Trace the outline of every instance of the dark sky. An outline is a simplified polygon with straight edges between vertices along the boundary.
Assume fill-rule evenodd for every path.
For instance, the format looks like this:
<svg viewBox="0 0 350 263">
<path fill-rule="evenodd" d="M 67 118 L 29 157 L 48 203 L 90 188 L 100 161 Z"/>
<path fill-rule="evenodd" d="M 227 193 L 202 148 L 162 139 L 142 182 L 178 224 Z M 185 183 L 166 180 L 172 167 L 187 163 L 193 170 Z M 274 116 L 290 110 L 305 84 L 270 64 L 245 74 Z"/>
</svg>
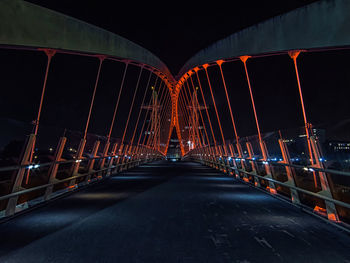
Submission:
<svg viewBox="0 0 350 263">
<path fill-rule="evenodd" d="M 57 1 L 31 0 L 31 2 L 80 19 L 120 35 L 148 49 L 160 58 L 175 76 L 184 63 L 195 53 L 216 41 L 244 28 L 312 2 L 299 0 L 289 1 L 205 1 L 194 3 L 167 2 L 162 6 L 149 1 L 140 2 L 126 1 Z M 98 65 L 98 59 L 59 54 L 53 58 L 48 81 L 41 122 L 42 127 L 52 127 L 46 131 L 42 130 L 41 134 L 65 128 L 81 132 L 85 122 Z M 346 50 L 303 54 L 299 57 L 299 65 L 306 107 L 310 122 L 317 125 L 350 118 L 350 112 L 348 100 L 350 82 L 348 61 L 350 57 L 350 52 Z M 251 60 L 248 64 L 262 132 L 266 132 L 299 127 L 303 125 L 292 60 L 286 55 Z M 3 133 L 17 134 L 14 129 L 23 130 L 16 121 L 29 125 L 36 115 L 46 62 L 45 54 L 37 52 L 0 49 L 1 64 L 0 73 L 2 77 L 0 104 L 0 117 L 12 120 L 4 125 Z M 90 133 L 105 135 L 120 83 L 123 67 L 121 63 L 108 61 L 103 64 L 100 83 L 97 93 L 89 130 Z M 223 64 L 233 108 L 237 121 L 238 130 L 241 137 L 256 134 L 256 130 L 253 117 L 242 64 L 235 62 Z M 233 134 L 218 69 L 211 66 L 209 73 L 213 82 L 214 94 L 217 99 L 226 137 L 233 138 Z M 120 137 L 122 133 L 122 124 L 125 120 L 139 69 L 130 66 L 118 118 L 121 124 L 116 126 L 113 136 Z M 209 96 L 205 75 L 200 72 L 212 115 L 213 109 Z M 142 74 L 142 82 L 144 87 L 148 74 Z M 134 113 L 131 122 L 136 118 Z"/>
</svg>

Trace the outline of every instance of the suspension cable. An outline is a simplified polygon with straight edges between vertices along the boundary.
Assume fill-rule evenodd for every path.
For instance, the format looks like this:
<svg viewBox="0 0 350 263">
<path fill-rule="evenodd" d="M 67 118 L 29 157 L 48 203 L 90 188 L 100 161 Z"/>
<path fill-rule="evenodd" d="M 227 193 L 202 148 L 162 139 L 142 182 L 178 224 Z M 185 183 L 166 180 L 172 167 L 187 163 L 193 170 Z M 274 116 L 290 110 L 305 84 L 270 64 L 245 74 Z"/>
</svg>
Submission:
<svg viewBox="0 0 350 263">
<path fill-rule="evenodd" d="M 231 119 L 233 128 L 235 135 L 236 141 L 237 143 L 239 139 L 233 115 L 230 101 L 229 96 L 227 90 L 226 83 L 223 72 L 222 67 L 223 60 L 219 60 L 215 62 L 218 64 L 220 71 L 222 79 L 225 92 L 227 102 L 229 109 Z"/>
<path fill-rule="evenodd" d="M 247 81 L 250 94 L 251 101 L 253 109 L 256 125 L 258 133 L 259 140 L 261 143 L 262 139 L 259 124 L 256 110 L 254 100 L 249 76 L 246 64 L 247 59 L 251 57 L 249 56 L 241 56 L 240 58 L 244 65 Z"/>
<path fill-rule="evenodd" d="M 299 50 L 295 50 L 297 51 L 289 51 L 288 53 L 291 58 L 292 58 L 296 75 L 299 93 L 300 101 L 301 103 L 303 116 L 305 129 L 309 154 L 311 165 L 314 165 L 315 163 L 312 152 L 311 144 L 310 139 L 310 129 L 311 125 L 308 121 L 306 116 L 306 112 L 304 104 L 303 96 L 300 81 L 297 63 L 297 58 L 299 55 L 301 51 Z M 317 184 L 316 175 L 314 172 L 314 178 L 315 186 L 317 189 Z"/>
<path fill-rule="evenodd" d="M 148 89 L 148 88 L 152 74 L 152 71 L 150 71 L 149 77 L 147 83 L 145 87 L 145 89 L 141 104 L 138 115 L 136 123 L 134 129 L 133 133 L 130 143 L 131 146 L 133 144 L 136 132 L 138 125 L 142 110 L 142 106 L 144 103 L 145 99 Z"/>
<path fill-rule="evenodd" d="M 185 88 L 187 87 L 188 93 L 189 93 L 191 98 L 194 115 L 193 118 L 193 123 L 195 123 L 196 124 L 195 129 L 196 127 L 196 132 L 199 139 L 200 148 L 201 146 L 202 148 L 201 135 L 202 135 L 200 130 L 198 126 L 197 127 L 197 122 L 195 122 L 195 119 L 199 121 L 197 110 L 195 110 L 195 107 L 197 107 L 198 102 L 195 88 L 193 92 L 194 96 L 192 96 L 188 81 L 188 78 L 185 82 L 185 84 L 187 84 Z M 196 99 L 195 101 L 194 97 L 195 95 Z M 196 104 L 196 105 L 193 104 L 197 103 Z M 200 109 L 199 110 L 200 112 Z M 202 137 L 203 139 L 203 136 Z"/>
<path fill-rule="evenodd" d="M 125 137 L 129 122 L 130 118 L 133 108 L 135 99 L 138 89 L 140 80 L 144 66 L 142 65 L 139 73 L 137 82 L 132 101 L 129 111 L 126 124 L 124 130 L 121 142 L 122 146 L 124 143 L 124 141 Z"/>
<path fill-rule="evenodd" d="M 129 63 L 129 61 L 128 60 L 125 64 L 124 72 L 123 75 L 120 87 L 118 94 L 118 97 L 115 106 L 112 119 L 109 130 L 107 137 L 108 142 L 109 141 L 111 136 L 115 120 L 116 115 L 118 108 L 121 95 L 124 84 L 126 74 Z"/>
<path fill-rule="evenodd" d="M 199 74 L 198 73 L 199 69 L 198 67 L 194 69 L 197 77 L 197 79 L 199 86 L 202 97 L 203 102 L 206 110 L 206 113 L 208 120 L 210 128 L 214 143 L 215 147 L 217 144 L 216 139 L 214 134 L 212 125 L 209 113 L 208 112 L 208 108 L 205 99 L 201 83 L 199 78 Z M 217 151 L 215 151 L 216 153 L 217 155 Z"/>
<path fill-rule="evenodd" d="M 99 56 L 99 64 L 98 71 L 97 75 L 93 92 L 90 104 L 88 116 L 85 127 L 83 139 L 85 140 L 87 135 L 87 132 L 91 116 L 93 106 L 95 98 L 95 96 L 99 80 L 102 64 L 105 58 L 104 56 Z"/>
<path fill-rule="evenodd" d="M 158 144 L 160 148 L 160 146 L 161 136 L 161 127 L 163 127 L 163 126 L 166 122 L 166 111 L 167 113 L 166 109 L 168 108 L 169 104 L 169 96 L 167 96 L 165 100 L 164 98 L 164 104 L 163 102 L 165 110 L 161 111 L 160 115 L 158 131 L 157 132 L 158 134 L 156 135 L 160 137 L 157 138 L 159 139 L 159 143 Z M 159 151 L 160 149 L 159 147 Z"/>
<path fill-rule="evenodd" d="M 222 128 L 221 123 L 218 112 L 216 105 L 216 104 L 212 89 L 211 84 L 208 73 L 207 69 L 209 65 L 208 64 L 204 64 L 203 67 L 205 71 L 207 78 L 210 91 L 214 107 L 214 108 L 216 115 L 219 126 L 220 131 L 224 148 L 225 155 L 227 155 L 226 144 L 224 137 L 223 131 Z"/>
<path fill-rule="evenodd" d="M 48 49 L 47 49 L 42 50 L 46 53 L 47 57 L 47 63 L 46 67 L 44 80 L 42 90 L 41 95 L 37 117 L 34 124 L 34 135 L 38 135 L 37 134 L 41 112 L 44 98 L 46 87 L 48 75 L 52 59 L 56 52 L 56 50 Z"/>
</svg>

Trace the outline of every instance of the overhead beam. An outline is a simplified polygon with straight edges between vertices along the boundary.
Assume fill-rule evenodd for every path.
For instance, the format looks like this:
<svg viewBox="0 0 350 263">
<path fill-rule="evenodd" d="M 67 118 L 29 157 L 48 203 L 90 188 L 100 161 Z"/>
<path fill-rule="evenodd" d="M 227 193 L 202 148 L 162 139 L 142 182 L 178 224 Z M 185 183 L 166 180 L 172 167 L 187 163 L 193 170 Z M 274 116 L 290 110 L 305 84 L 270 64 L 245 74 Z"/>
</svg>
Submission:
<svg viewBox="0 0 350 263">
<path fill-rule="evenodd" d="M 210 46 L 200 51 L 186 62 L 175 79 L 180 79 L 187 72 L 195 67 L 208 63 L 214 63 L 218 60 L 237 58 L 244 55 L 256 55 L 285 52 L 289 50 L 303 49 L 304 50 L 332 48 L 338 48 L 350 46 L 350 36 L 349 32 L 350 24 L 350 1 L 346 0 L 322 0 L 268 20 L 245 29 L 216 42 Z"/>
</svg>

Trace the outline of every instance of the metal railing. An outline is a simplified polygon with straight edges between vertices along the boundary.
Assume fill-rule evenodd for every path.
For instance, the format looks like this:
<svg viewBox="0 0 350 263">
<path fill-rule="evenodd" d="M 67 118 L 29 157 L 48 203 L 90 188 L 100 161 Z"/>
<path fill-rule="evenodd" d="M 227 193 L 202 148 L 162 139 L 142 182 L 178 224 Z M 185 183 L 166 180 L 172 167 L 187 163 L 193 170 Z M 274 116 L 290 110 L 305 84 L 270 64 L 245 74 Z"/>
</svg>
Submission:
<svg viewBox="0 0 350 263">
<path fill-rule="evenodd" d="M 201 148 L 197 148 L 187 153 L 185 157 L 222 171 L 256 187 L 265 189 L 273 195 L 277 194 L 287 198 L 297 205 L 309 207 L 317 214 L 326 217 L 331 221 L 337 223 L 350 223 L 350 185 L 337 185 L 333 183 L 332 176 L 343 176 L 350 179 L 350 172 L 326 168 L 315 164 L 311 165 L 307 164 L 303 165 L 292 163 L 287 155 L 282 159 L 278 160 L 261 158 L 253 156 L 246 157 L 240 156 L 236 153 L 231 156 L 215 155 L 214 146 L 206 146 Z M 319 186 L 316 187 L 310 183 L 318 181 Z"/>
<path fill-rule="evenodd" d="M 156 151 L 149 153 L 140 153 L 130 156 L 119 156 L 114 154 L 100 157 L 82 158 L 83 159 L 61 160 L 39 164 L 15 165 L 0 168 L 0 172 L 18 172 L 24 168 L 27 172 L 38 170 L 41 168 L 50 168 L 45 175 L 47 178 L 48 183 L 42 184 L 28 188 L 21 187 L 20 190 L 11 192 L 11 193 L 0 196 L 0 202 L 6 202 L 2 205 L 7 208 L 1 211 L 0 212 L 0 217 L 8 217 L 33 206 L 39 203 L 45 202 L 53 198 L 74 190 L 78 188 L 103 179 L 112 175 L 149 162 L 164 158 L 164 156 Z M 103 160 L 105 161 L 103 166 L 96 170 L 90 169 L 84 172 L 79 171 L 75 173 L 69 173 L 72 175 L 63 179 L 59 179 L 49 180 L 49 174 L 52 167 L 57 166 L 70 165 L 69 170 L 71 170 L 71 166 L 77 163 L 88 163 L 92 161 L 97 161 L 101 162 Z M 23 196 L 32 194 L 19 201 L 19 197 Z M 15 198 L 15 202 L 11 205 L 10 200 Z M 85 167 L 80 167 L 80 170 L 86 170 L 87 166 Z M 34 192 L 43 191 L 37 196 Z M 53 188 L 61 184 L 61 186 L 56 189 Z"/>
</svg>

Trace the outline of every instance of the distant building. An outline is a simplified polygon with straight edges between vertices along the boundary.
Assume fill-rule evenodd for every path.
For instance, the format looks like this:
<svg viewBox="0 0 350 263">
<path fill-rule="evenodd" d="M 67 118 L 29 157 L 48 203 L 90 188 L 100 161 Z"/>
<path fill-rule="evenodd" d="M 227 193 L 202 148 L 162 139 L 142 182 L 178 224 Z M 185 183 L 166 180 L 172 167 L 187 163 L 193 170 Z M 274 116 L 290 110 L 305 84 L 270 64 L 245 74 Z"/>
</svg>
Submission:
<svg viewBox="0 0 350 263">
<path fill-rule="evenodd" d="M 316 136 L 317 137 L 319 142 L 322 144 L 326 141 L 326 130 L 324 129 L 319 129 L 313 128 L 312 131 L 312 135 Z"/>
<path fill-rule="evenodd" d="M 338 153 L 350 153 L 350 142 L 340 141 L 328 141 L 327 147 L 329 151 L 329 152 Z"/>
</svg>

